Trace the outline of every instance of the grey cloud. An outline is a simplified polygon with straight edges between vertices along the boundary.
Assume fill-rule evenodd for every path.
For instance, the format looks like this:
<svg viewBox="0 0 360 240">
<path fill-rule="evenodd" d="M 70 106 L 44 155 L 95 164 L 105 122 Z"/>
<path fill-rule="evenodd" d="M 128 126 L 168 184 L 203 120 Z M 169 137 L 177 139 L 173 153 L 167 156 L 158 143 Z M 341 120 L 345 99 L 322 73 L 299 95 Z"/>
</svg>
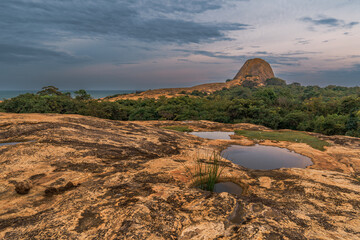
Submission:
<svg viewBox="0 0 360 240">
<path fill-rule="evenodd" d="M 298 82 L 304 85 L 316 85 L 325 86 L 330 85 L 353 86 L 359 86 L 360 80 L 359 78 L 360 74 L 360 65 L 356 64 L 350 68 L 345 68 L 336 70 L 332 70 L 313 72 L 310 73 L 306 72 L 292 72 L 277 74 L 282 78 L 287 80 L 291 82 Z"/>
<path fill-rule="evenodd" d="M 35 47 L 23 46 L 8 44 L 0 44 L 0 63 L 21 63 L 39 61 L 46 61 L 50 59 L 59 61 L 63 63 L 74 63 L 80 61 L 85 61 L 89 59 L 85 58 L 81 58 L 73 56 L 67 53 L 50 49 L 40 48 Z"/>
<path fill-rule="evenodd" d="M 221 8 L 224 1 L 220 0 L 194 0 L 190 1 L 174 0 L 156 0 L 152 1 L 148 1 L 146 5 L 155 11 L 165 13 L 183 12 L 188 13 L 201 13 L 210 10 L 214 10 L 219 9 Z"/>
<path fill-rule="evenodd" d="M 297 56 L 299 55 L 303 55 L 307 53 L 308 52 L 298 52 L 279 54 L 269 53 L 267 51 L 266 54 L 260 54 L 262 58 L 270 63 L 270 64 L 275 65 L 297 66 L 299 65 L 299 61 L 303 60 L 307 60 L 310 58 L 303 56 Z M 175 49 L 174 51 L 186 53 L 187 56 L 191 54 L 198 55 L 206 56 L 208 57 L 220 59 L 228 59 L 236 61 L 244 61 L 248 59 L 253 58 L 259 57 L 259 52 L 249 53 L 245 55 L 228 55 L 224 53 L 219 52 L 215 52 L 200 50 Z M 266 52 L 261 52 L 261 53 L 265 53 Z"/>
<path fill-rule="evenodd" d="M 0 0 L 0 7 L 0 43 L 3 50 L 0 54 L 0 61 L 13 64 L 44 60 L 54 61 L 59 60 L 66 62 L 79 61 L 88 59 L 74 56 L 54 49 L 49 49 L 48 45 L 57 45 L 57 42 L 68 41 L 75 39 L 88 39 L 104 43 L 109 40 L 117 43 L 112 46 L 99 45 L 105 50 L 114 49 L 119 45 L 129 45 L 132 41 L 137 47 L 135 51 L 139 53 L 150 50 L 150 46 L 142 49 L 140 42 L 145 44 L 152 43 L 151 50 L 167 44 L 173 44 L 208 43 L 223 40 L 231 40 L 227 35 L 228 31 L 244 30 L 251 27 L 245 24 L 237 23 L 223 23 L 219 22 L 211 23 L 193 21 L 191 17 L 169 16 L 160 13 L 172 13 L 185 12 L 193 14 L 220 8 L 224 0 L 202 0 L 188 1 L 152 0 L 148 1 L 138 0 L 111 0 L 104 2 L 93 0 L 67 0 L 57 1 L 39 0 L 35 1 L 21 0 Z M 119 60 L 114 61 L 115 65 L 137 62 L 138 59 L 124 60 L 121 56 Z M 99 49 L 91 49 L 86 50 L 86 54 L 98 56 Z M 149 10 L 159 13 L 158 15 L 149 14 Z"/>
<path fill-rule="evenodd" d="M 25 37 L 34 40 L 51 38 L 52 39 L 75 37 L 87 37 L 92 38 L 96 37 L 105 38 L 109 37 L 126 38 L 133 38 L 142 41 L 156 41 L 163 42 L 188 43 L 210 42 L 218 40 L 230 40 L 226 37 L 225 32 L 230 31 L 247 29 L 249 26 L 245 24 L 233 23 L 209 23 L 197 22 L 186 19 L 144 16 L 139 5 L 143 1 L 109 1 L 105 3 L 89 0 L 40 1 L 32 2 L 21 0 L 2 0 L 0 3 L 0 26 L 3 31 L 1 39 L 9 39 L 15 36 L 19 38 Z M 219 7 L 215 1 L 205 2 L 200 0 L 182 5 L 181 8 L 192 9 L 190 5 L 193 4 L 194 8 L 209 9 Z M 171 7 L 175 9 L 180 8 L 179 2 Z"/>
<path fill-rule="evenodd" d="M 190 62 L 190 60 L 188 59 L 177 59 L 177 61 L 184 62 Z"/>
<path fill-rule="evenodd" d="M 182 43 L 190 43 L 211 42 L 221 40 L 232 40 L 226 36 L 223 31 L 242 30 L 247 29 L 248 25 L 242 24 L 231 23 L 227 24 L 206 24 L 193 22 L 189 21 L 168 19 L 153 19 L 138 25 L 133 28 L 138 30 L 136 31 L 132 31 L 128 33 L 129 36 L 145 41 L 173 42 Z"/>
<path fill-rule="evenodd" d="M 279 54 L 281 56 L 293 56 L 302 55 L 309 54 L 313 55 L 314 54 L 319 54 L 323 52 L 306 51 L 292 51 L 294 52 L 290 52 Z"/>
<path fill-rule="evenodd" d="M 317 19 L 316 19 L 309 17 L 304 17 L 299 20 L 301 21 L 309 23 L 315 26 L 323 26 L 335 28 L 351 28 L 354 26 L 359 24 L 359 22 L 355 21 L 347 23 L 343 20 L 338 19 L 329 17 L 320 17 Z"/>
<path fill-rule="evenodd" d="M 310 44 L 310 40 L 309 40 L 302 38 L 296 38 L 295 40 L 297 44 L 305 45 Z"/>
<path fill-rule="evenodd" d="M 269 53 L 265 51 L 264 51 L 258 51 L 253 54 L 255 54 L 264 55 Z"/>
</svg>

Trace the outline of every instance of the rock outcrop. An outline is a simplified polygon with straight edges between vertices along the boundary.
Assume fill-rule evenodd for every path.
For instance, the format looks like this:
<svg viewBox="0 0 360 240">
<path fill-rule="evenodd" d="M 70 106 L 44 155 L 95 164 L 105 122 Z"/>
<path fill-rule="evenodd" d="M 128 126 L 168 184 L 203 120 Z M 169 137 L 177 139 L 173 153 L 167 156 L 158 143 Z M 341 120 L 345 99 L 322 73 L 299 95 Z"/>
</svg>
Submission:
<svg viewBox="0 0 360 240">
<path fill-rule="evenodd" d="M 246 61 L 234 78 L 233 80 L 243 82 L 247 80 L 253 81 L 259 85 L 263 85 L 267 79 L 275 77 L 274 73 L 269 63 L 262 59 L 258 58 L 253 58 L 255 59 L 250 59 Z"/>
<path fill-rule="evenodd" d="M 223 193 L 212 193 L 192 187 L 184 166 L 191 167 L 199 151 L 212 151 L 230 144 L 255 144 L 249 139 L 215 140 L 200 139 L 189 134 L 163 129 L 163 127 L 182 124 L 196 130 L 219 131 L 239 129 L 253 129 L 266 130 L 266 128 L 250 124 L 225 124 L 202 121 L 173 122 L 169 121 L 129 122 L 113 121 L 75 115 L 35 114 L 0 114 L 0 142 L 23 142 L 18 144 L 0 146 L 0 239 L 181 239 L 185 240 L 198 239 L 360 239 L 360 181 L 352 175 L 360 172 L 360 139 L 342 136 L 327 137 L 322 135 L 315 135 L 333 144 L 323 152 L 314 149 L 303 143 L 274 142 L 268 141 L 258 143 L 285 147 L 313 158 L 314 165 L 305 169 L 253 170 L 243 168 L 224 159 L 223 163 L 227 166 L 223 174 L 233 179 L 237 178 L 248 187 L 245 195 L 239 196 Z M 16 185 L 21 182 L 31 183 L 31 190 L 23 195 L 16 193 Z"/>
<path fill-rule="evenodd" d="M 248 84 L 252 86 L 262 86 L 268 78 L 273 78 L 275 77 L 272 69 L 269 63 L 264 60 L 259 58 L 247 60 L 240 70 L 234 78 L 234 79 L 225 83 L 211 83 L 199 85 L 191 87 L 183 88 L 169 88 L 149 90 L 139 93 L 120 95 L 115 97 L 104 99 L 110 101 L 114 101 L 122 99 L 129 99 L 136 100 L 140 98 L 159 98 L 160 96 L 173 97 L 183 96 L 183 95 L 192 93 L 194 91 L 198 91 L 204 93 L 212 93 L 220 90 L 224 88 L 228 88 L 240 85 L 244 85 Z"/>
</svg>

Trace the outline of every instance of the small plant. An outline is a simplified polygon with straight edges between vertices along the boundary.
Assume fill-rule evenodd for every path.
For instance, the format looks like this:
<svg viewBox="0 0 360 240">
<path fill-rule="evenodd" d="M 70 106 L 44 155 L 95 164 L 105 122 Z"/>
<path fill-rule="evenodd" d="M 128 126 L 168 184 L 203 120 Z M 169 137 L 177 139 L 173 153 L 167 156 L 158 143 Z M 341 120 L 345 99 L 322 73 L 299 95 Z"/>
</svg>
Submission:
<svg viewBox="0 0 360 240">
<path fill-rule="evenodd" d="M 181 132 L 191 132 L 194 130 L 192 129 L 191 129 L 187 126 L 169 126 L 165 127 L 162 128 L 166 129 L 173 130 Z"/>
<path fill-rule="evenodd" d="M 354 178 L 358 181 L 360 182 L 360 175 L 354 175 Z"/>
<path fill-rule="evenodd" d="M 208 155 L 205 159 L 198 156 L 196 157 L 194 170 L 193 170 L 187 166 L 185 166 L 187 174 L 192 178 L 193 184 L 201 189 L 209 191 L 213 191 L 215 185 L 218 181 L 225 167 L 221 166 L 220 162 L 221 156 L 219 152 L 214 151 L 212 154 Z"/>
</svg>

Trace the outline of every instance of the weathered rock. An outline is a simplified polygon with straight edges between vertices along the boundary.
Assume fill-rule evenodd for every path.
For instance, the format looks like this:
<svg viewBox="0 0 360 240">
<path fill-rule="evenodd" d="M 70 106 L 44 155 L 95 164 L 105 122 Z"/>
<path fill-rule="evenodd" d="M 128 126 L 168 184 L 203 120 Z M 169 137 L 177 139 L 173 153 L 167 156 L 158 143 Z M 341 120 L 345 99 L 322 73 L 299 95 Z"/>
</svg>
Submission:
<svg viewBox="0 0 360 240">
<path fill-rule="evenodd" d="M 259 85 L 264 84 L 266 80 L 270 78 L 274 78 L 275 76 L 271 67 L 269 63 L 262 59 L 258 58 L 253 58 L 255 59 L 250 59 L 246 61 L 234 78 L 233 80 L 238 80 L 242 81 L 249 80 L 253 81 Z"/>
<path fill-rule="evenodd" d="M 79 186 L 81 184 L 75 185 L 70 181 L 64 186 L 62 186 L 57 188 L 52 186 L 45 189 L 45 192 L 44 192 L 46 196 L 52 196 L 56 194 L 61 194 L 65 192 L 73 189 Z"/>
<path fill-rule="evenodd" d="M 264 171 L 245 169 L 228 161 L 223 177 L 236 178 L 248 186 L 246 194 L 239 197 L 225 193 L 217 194 L 190 187 L 184 164 L 191 167 L 198 151 L 210 152 L 230 144 L 254 144 L 243 138 L 228 140 L 206 140 L 184 133 L 162 129 L 163 126 L 184 125 L 196 130 L 213 130 L 255 129 L 266 130 L 265 127 L 248 124 L 225 124 L 202 121 L 173 122 L 169 121 L 121 122 L 74 115 L 32 114 L 0 114 L 0 141 L 22 140 L 34 140 L 25 143 L 0 147 L 0 239 L 184 239 L 360 239 L 360 201 L 360 182 L 352 176 L 360 170 L 360 139 L 343 136 L 328 137 L 321 135 L 315 135 L 334 144 L 322 152 L 301 143 L 275 142 L 265 141 L 261 144 L 285 147 L 312 158 L 314 165 L 304 169 L 284 169 Z M 20 198 L 13 190 L 13 183 L 22 181 L 29 178 L 32 182 L 31 191 Z"/>
<path fill-rule="evenodd" d="M 216 91 L 235 86 L 247 84 L 251 85 L 258 86 L 264 85 L 265 81 L 269 78 L 273 78 L 275 77 L 272 69 L 269 63 L 264 60 L 259 58 L 247 60 L 240 70 L 236 75 L 233 80 L 226 82 L 214 83 L 210 83 L 198 85 L 192 87 L 182 88 L 168 88 L 149 90 L 139 93 L 121 95 L 114 97 L 103 99 L 109 101 L 115 101 L 121 99 L 131 99 L 135 100 L 141 98 L 159 98 L 160 96 L 173 97 L 183 96 L 185 94 L 189 94 L 194 91 L 198 91 L 204 93 L 212 93 Z"/>
<path fill-rule="evenodd" d="M 58 189 L 54 187 L 49 187 L 47 188 L 46 188 L 44 192 L 46 196 L 50 196 L 54 195 L 58 193 Z"/>
<path fill-rule="evenodd" d="M 19 194 L 23 195 L 28 194 L 31 188 L 31 184 L 27 181 L 20 181 L 22 182 L 17 182 L 15 185 L 15 191 Z"/>
</svg>

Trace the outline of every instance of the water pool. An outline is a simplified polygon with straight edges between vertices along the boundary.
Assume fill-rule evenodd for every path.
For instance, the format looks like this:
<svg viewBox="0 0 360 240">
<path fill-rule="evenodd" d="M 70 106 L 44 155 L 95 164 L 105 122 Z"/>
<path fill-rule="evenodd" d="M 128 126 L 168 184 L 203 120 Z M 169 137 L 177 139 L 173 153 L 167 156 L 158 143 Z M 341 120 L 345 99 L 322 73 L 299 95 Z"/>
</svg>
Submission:
<svg viewBox="0 0 360 240">
<path fill-rule="evenodd" d="M 240 186 L 232 182 L 218 182 L 220 183 L 216 183 L 214 187 L 214 192 L 220 193 L 223 192 L 227 192 L 236 195 L 240 196 L 241 195 L 243 190 L 242 189 Z"/>
<path fill-rule="evenodd" d="M 226 132 L 218 131 L 215 131 L 211 132 L 190 132 L 191 135 L 194 135 L 202 138 L 213 139 L 230 140 L 230 135 L 234 135 L 234 132 Z"/>
<path fill-rule="evenodd" d="M 252 169 L 268 170 L 272 169 L 285 168 L 304 168 L 308 166 L 313 164 L 310 158 L 294 152 L 287 149 L 283 148 L 268 146 L 257 145 L 253 146 L 248 146 L 232 145 L 220 153 L 222 156 L 236 164 Z"/>
</svg>

